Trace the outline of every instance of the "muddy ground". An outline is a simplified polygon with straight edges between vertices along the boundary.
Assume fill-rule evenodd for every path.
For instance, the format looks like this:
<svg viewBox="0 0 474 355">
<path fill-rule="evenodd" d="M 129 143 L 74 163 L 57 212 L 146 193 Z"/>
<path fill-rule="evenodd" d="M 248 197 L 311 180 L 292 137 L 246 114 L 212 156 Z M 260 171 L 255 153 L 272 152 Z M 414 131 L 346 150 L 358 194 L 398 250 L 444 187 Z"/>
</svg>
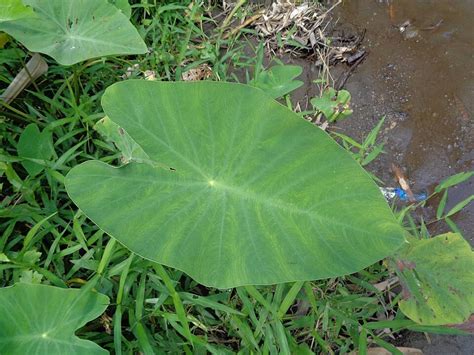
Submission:
<svg viewBox="0 0 474 355">
<path fill-rule="evenodd" d="M 397 186 L 389 166 L 394 162 L 405 169 L 414 191 L 425 190 L 429 192 L 443 179 L 457 172 L 474 170 L 474 19 L 474 0 L 347 0 L 336 10 L 336 16 L 339 20 L 339 30 L 348 33 L 366 32 L 361 48 L 367 51 L 366 59 L 355 69 L 344 86 L 352 95 L 353 115 L 333 128 L 361 141 L 383 116 L 387 117 L 379 139 L 385 143 L 385 154 L 369 165 L 368 169 L 390 186 Z M 474 354 L 474 338 L 430 335 L 428 339 L 422 333 L 413 333 L 401 340 L 402 345 L 420 348 L 426 354 Z M 318 78 L 319 70 L 312 61 L 293 58 L 288 61 L 304 68 L 302 78 L 306 85 L 295 92 L 294 99 L 305 105 L 310 97 L 317 95 L 317 90 L 312 81 Z M 453 218 L 473 246 L 474 244 L 474 202 Z M 447 210 L 470 195 L 474 193 L 474 178 L 450 190 Z M 428 221 L 433 218 L 437 200 L 420 212 Z M 432 223 L 428 228 L 433 235 L 449 230 L 444 224 Z M 345 64 L 338 64 L 331 72 L 335 79 L 350 68 Z"/>
</svg>

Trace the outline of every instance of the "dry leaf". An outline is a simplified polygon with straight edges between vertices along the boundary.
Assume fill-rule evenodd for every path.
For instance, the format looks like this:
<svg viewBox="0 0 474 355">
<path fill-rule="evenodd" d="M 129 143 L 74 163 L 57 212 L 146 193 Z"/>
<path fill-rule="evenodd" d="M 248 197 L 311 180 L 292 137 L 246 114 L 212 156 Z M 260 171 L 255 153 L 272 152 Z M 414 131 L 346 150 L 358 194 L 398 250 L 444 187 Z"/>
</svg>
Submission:
<svg viewBox="0 0 474 355">
<path fill-rule="evenodd" d="M 373 286 L 382 292 L 388 289 L 399 281 L 398 277 L 396 277 L 374 284 Z"/>
<path fill-rule="evenodd" d="M 156 72 L 152 70 L 146 70 L 144 73 L 145 80 L 149 80 L 152 81 L 156 80 Z"/>
<path fill-rule="evenodd" d="M 39 53 L 35 53 L 27 63 L 25 68 L 22 69 L 15 77 L 0 97 L 0 99 L 8 103 L 12 102 L 19 94 L 35 80 L 47 72 L 48 66 L 45 60 Z"/>
<path fill-rule="evenodd" d="M 212 70 L 208 64 L 205 63 L 195 68 L 190 69 L 182 74 L 182 80 L 187 81 L 197 81 L 207 79 L 212 76 Z"/>
</svg>

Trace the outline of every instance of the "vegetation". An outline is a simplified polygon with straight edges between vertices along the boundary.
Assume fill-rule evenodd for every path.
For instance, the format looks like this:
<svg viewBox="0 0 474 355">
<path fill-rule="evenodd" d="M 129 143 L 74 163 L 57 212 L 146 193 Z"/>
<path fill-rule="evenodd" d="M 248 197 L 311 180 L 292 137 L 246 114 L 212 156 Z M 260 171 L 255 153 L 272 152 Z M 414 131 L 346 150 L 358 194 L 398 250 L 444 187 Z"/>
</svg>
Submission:
<svg viewBox="0 0 474 355">
<path fill-rule="evenodd" d="M 278 65 L 263 69 L 263 46 L 251 44 L 252 31 L 244 28 L 228 31 L 232 18 L 246 15 L 241 1 L 226 18 L 210 17 L 213 10 L 193 1 L 127 1 L 83 0 L 79 12 L 59 17 L 60 28 L 86 30 L 85 35 L 102 35 L 103 28 L 89 25 L 103 16 L 121 23 L 128 34 L 112 33 L 126 51 L 105 46 L 67 45 L 50 50 L 57 37 L 52 35 L 32 42 L 37 27 L 57 33 L 45 22 L 45 3 L 64 10 L 71 1 L 9 0 L 0 11 L 0 29 L 11 35 L 0 51 L 0 80 L 7 87 L 33 50 L 48 54 L 49 71 L 11 103 L 1 102 L 0 151 L 1 204 L 0 209 L 0 353 L 23 353 L 29 350 L 52 353 L 208 353 L 346 353 L 354 350 L 363 355 L 374 344 L 397 354 L 392 337 L 403 329 L 461 335 L 462 331 L 445 324 L 465 322 L 474 308 L 473 254 L 451 217 L 469 203 L 472 196 L 445 212 L 448 189 L 474 175 L 466 172 L 442 181 L 429 199 L 441 194 L 435 221 L 445 221 L 453 232 L 431 238 L 424 220 L 415 220 L 415 212 L 425 201 L 390 211 L 374 183 L 350 155 L 362 165 L 370 164 L 384 148 L 376 142 L 383 120 L 361 144 L 339 133 L 347 152 L 339 148 L 324 132 L 291 112 L 291 92 L 298 87 L 299 68 Z M 329 122 L 349 115 L 349 93 L 328 88 L 321 97 L 311 100 L 316 110 L 302 113 L 298 116 L 324 114 Z M 225 213 L 209 191 L 223 180 L 232 178 L 240 193 Z M 234 228 L 225 234 L 235 242 L 220 254 L 213 249 L 220 245 L 206 239 L 217 229 L 217 221 L 238 216 Z M 284 196 L 293 209 L 320 209 L 325 221 L 292 220 L 291 212 L 281 211 L 275 196 Z M 220 83 L 151 83 L 144 80 L 180 81 L 191 76 L 217 81 L 245 81 L 254 87 Z M 257 245 L 253 255 L 246 246 L 274 234 L 281 250 L 270 244 Z M 282 230 L 298 230 L 299 243 L 286 242 Z M 305 159 L 317 160 L 322 166 L 319 171 L 301 167 Z M 140 184 L 138 179 L 168 180 L 169 186 Z M 252 216 L 243 203 L 253 200 L 263 202 Z M 179 173 L 187 187 L 195 180 L 200 190 L 179 190 Z M 187 212 L 175 225 L 167 223 L 183 205 Z M 225 160 L 248 155 L 244 169 Z M 196 171 L 204 167 L 214 173 L 197 182 Z M 169 235 L 178 244 L 161 251 L 162 244 Z M 177 237 L 194 231 L 199 238 L 184 242 Z M 159 144 L 165 127 L 173 145 Z M 359 240 L 337 238 L 342 233 L 353 234 L 356 229 Z M 166 193 L 169 198 L 166 208 L 154 206 Z M 165 233 L 155 237 L 149 227 L 164 228 Z M 287 262 L 294 246 L 300 259 Z M 270 98 L 285 98 L 289 110 Z M 201 135 L 215 129 L 211 143 Z M 233 131 L 240 144 L 230 146 Z M 251 196 L 246 187 L 253 186 L 259 193 Z M 118 181 L 128 174 L 132 183 Z M 193 256 L 192 250 L 203 250 L 200 257 Z M 216 255 L 224 255 L 226 259 L 216 262 Z M 329 164 L 337 159 L 340 169 Z M 156 121 L 157 109 L 164 119 Z M 218 120 L 224 112 L 229 121 Z M 314 230 L 325 232 L 316 238 Z M 188 164 L 191 158 L 201 165 Z M 325 242 L 326 249 L 315 248 Z"/>
</svg>

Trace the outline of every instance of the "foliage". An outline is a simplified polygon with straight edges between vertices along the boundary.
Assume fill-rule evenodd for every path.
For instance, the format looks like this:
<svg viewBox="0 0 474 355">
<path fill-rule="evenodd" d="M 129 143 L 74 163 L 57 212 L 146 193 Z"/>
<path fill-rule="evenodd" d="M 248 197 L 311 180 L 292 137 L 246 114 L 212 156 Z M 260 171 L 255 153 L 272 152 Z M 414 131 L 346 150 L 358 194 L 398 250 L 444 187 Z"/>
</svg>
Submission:
<svg viewBox="0 0 474 355">
<path fill-rule="evenodd" d="M 68 290 L 50 286 L 19 283 L 11 287 L 0 289 L 0 347 L 0 352 L 6 354 L 23 354 L 30 353 L 32 349 L 37 353 L 101 354 L 108 353 L 93 342 L 80 339 L 74 335 L 75 330 L 103 313 L 109 302 L 108 297 L 95 293 L 79 290 Z"/>
<path fill-rule="evenodd" d="M 166 83 L 139 81 L 117 83 L 105 91 L 102 101 L 106 115 L 132 137 L 153 161 L 160 163 L 160 167 L 133 163 L 119 169 L 97 162 L 88 162 L 71 170 L 66 179 L 66 188 L 71 198 L 85 214 L 105 231 L 142 257 L 183 270 L 201 283 L 212 287 L 226 288 L 249 284 L 271 284 L 290 281 L 318 279 L 342 275 L 357 271 L 391 253 L 403 243 L 404 236 L 379 191 L 364 171 L 323 132 L 257 90 L 247 86 L 227 83 Z M 356 212 L 370 207 L 370 214 Z"/>
<path fill-rule="evenodd" d="M 30 176 L 35 176 L 43 170 L 45 162 L 49 160 L 54 155 L 54 150 L 52 145 L 51 132 L 45 130 L 41 132 L 36 124 L 32 123 L 25 128 L 20 137 L 17 148 L 19 157 L 23 158 L 22 164 Z M 34 160 L 40 161 L 43 165 L 42 165 Z"/>
<path fill-rule="evenodd" d="M 22 0 L 2 0 L 2 4 L 0 4 L 0 23 L 4 21 L 9 21 L 16 20 L 28 17 L 34 16 L 34 13 L 31 8 L 28 7 L 23 4 Z"/>
<path fill-rule="evenodd" d="M 421 324 L 436 325 L 463 323 L 474 310 L 474 255 L 468 242 L 460 235 L 456 233 L 448 233 L 428 239 L 422 239 L 410 238 L 407 246 L 398 252 L 396 258 L 396 268 L 404 289 L 403 298 L 400 302 L 400 308 L 408 317 Z"/>
<path fill-rule="evenodd" d="M 263 90 L 270 96 L 275 99 L 283 96 L 295 90 L 303 85 L 302 81 L 294 79 L 301 75 L 303 69 L 299 66 L 285 65 L 278 65 L 258 73 L 254 79 L 249 82 L 249 84 Z"/>
<path fill-rule="evenodd" d="M 405 330 L 446 334 L 463 334 L 453 327 L 421 325 L 405 316 L 398 305 L 403 295 L 399 294 L 400 282 L 387 261 L 378 262 L 355 274 L 322 280 L 263 286 L 246 286 L 222 290 L 202 286 L 178 270 L 160 266 L 133 254 L 95 226 L 71 201 L 65 192 L 64 179 L 71 168 L 93 158 L 114 166 L 128 162 L 121 151 L 131 147 L 125 136 L 115 135 L 112 120 L 100 127 L 98 123 L 104 116 L 100 103 L 104 89 L 125 77 L 142 78 L 145 70 L 152 70 L 159 80 L 181 80 L 182 73 L 206 63 L 212 70 L 211 80 L 236 81 L 243 77 L 242 72 L 254 73 L 258 60 L 252 42 L 245 39 L 252 31 L 244 28 L 225 38 L 219 28 L 219 18 L 212 18 L 210 9 L 188 0 L 162 1 L 134 0 L 130 18 L 150 50 L 142 55 L 121 57 L 109 56 L 100 60 L 92 60 L 67 67 L 52 62 L 47 76 L 40 78 L 11 105 L 1 104 L 0 117 L 0 286 L 5 287 L 21 282 L 50 284 L 58 288 L 79 288 L 83 291 L 94 289 L 110 298 L 111 304 L 102 315 L 76 331 L 78 337 L 91 341 L 112 353 L 244 353 L 283 352 L 346 353 L 353 351 L 366 352 L 368 347 L 376 345 L 397 353 L 391 342 Z M 428 220 L 420 219 L 420 208 L 426 203 L 434 204 L 447 191 L 440 188 L 428 201 L 395 209 L 398 220 L 407 232 L 418 238 L 431 238 L 430 232 L 449 229 L 461 233 L 453 219 L 455 208 L 446 210 L 446 200 L 442 205 L 440 217 Z M 33 122 L 41 132 L 51 132 L 54 154 L 49 160 L 24 159 L 18 152 L 18 143 L 23 130 Z M 0 86 L 5 87 L 22 68 L 31 54 L 15 40 L 10 40 L 0 52 Z M 31 176 L 22 164 L 29 160 L 44 167 L 37 175 Z M 448 188 L 470 176 L 465 173 L 446 180 L 443 186 Z M 250 16 L 243 7 L 235 14 L 242 20 Z"/>
<path fill-rule="evenodd" d="M 6 32 L 18 40 L 31 51 L 48 54 L 63 65 L 71 65 L 87 59 L 108 55 L 145 53 L 147 48 L 134 27 L 120 11 L 106 0 L 23 0 L 24 4 L 30 6 L 35 12 L 35 16 L 16 19 L 10 21 L 0 22 L 0 29 Z"/>
<path fill-rule="evenodd" d="M 329 122 L 334 122 L 340 119 L 346 118 L 352 114 L 352 110 L 350 108 L 350 101 L 351 97 L 350 93 L 346 90 L 341 90 L 337 91 L 333 88 L 329 87 L 322 93 L 321 97 L 316 97 L 311 99 L 311 103 L 316 110 L 321 112 Z"/>
<path fill-rule="evenodd" d="M 128 18 L 130 18 L 132 10 L 128 0 L 109 0 L 109 2 L 113 4 L 115 6 L 120 10 L 121 10 L 124 15 Z"/>
<path fill-rule="evenodd" d="M 379 134 L 381 128 L 386 118 L 381 118 L 378 123 L 365 138 L 363 142 L 360 143 L 350 137 L 341 133 L 335 132 L 330 133 L 336 137 L 342 139 L 342 144 L 346 150 L 352 153 L 354 159 L 362 166 L 366 166 L 378 157 L 383 151 L 384 143 L 377 144 L 377 138 Z"/>
</svg>

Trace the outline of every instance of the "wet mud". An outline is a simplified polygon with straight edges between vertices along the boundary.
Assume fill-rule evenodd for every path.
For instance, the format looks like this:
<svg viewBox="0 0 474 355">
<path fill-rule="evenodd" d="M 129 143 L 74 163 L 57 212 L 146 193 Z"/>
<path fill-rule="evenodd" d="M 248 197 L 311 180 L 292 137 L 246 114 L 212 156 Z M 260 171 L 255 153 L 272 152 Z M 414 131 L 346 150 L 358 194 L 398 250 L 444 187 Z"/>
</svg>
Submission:
<svg viewBox="0 0 474 355">
<path fill-rule="evenodd" d="M 347 31 L 367 31 L 362 47 L 369 53 L 363 63 L 359 65 L 344 86 L 353 94 L 353 117 L 339 125 L 343 131 L 353 136 L 361 138 L 374 126 L 380 117 L 385 116 L 386 120 L 381 138 L 385 143 L 385 154 L 369 168 L 388 184 L 394 184 L 389 165 L 394 162 L 405 168 L 414 189 L 431 189 L 443 179 L 458 172 L 473 170 L 474 166 L 474 64 L 474 23 L 472 19 L 474 12 L 474 1 L 399 0 L 395 1 L 351 0 L 343 3 L 338 13 L 342 26 L 348 27 Z M 456 221 L 466 237 L 474 246 L 474 203 L 456 216 Z M 447 209 L 474 193 L 474 178 L 458 187 L 451 189 Z M 334 72 L 334 76 L 347 69 L 340 66 Z M 433 225 L 433 232 L 443 231 L 441 226 Z"/>
<path fill-rule="evenodd" d="M 365 58 L 352 72 L 344 86 L 352 95 L 353 116 L 331 127 L 358 140 L 363 139 L 383 116 L 386 120 L 378 140 L 385 144 L 384 149 L 385 153 L 367 167 L 388 186 L 397 186 L 390 165 L 395 163 L 404 169 L 414 191 L 432 191 L 437 184 L 445 178 L 462 171 L 472 171 L 474 167 L 474 23 L 474 1 L 398 0 L 346 0 L 337 10 L 335 16 L 338 20 L 337 31 L 348 36 L 360 34 L 365 30 L 365 37 L 360 48 L 368 53 Z M 308 106 L 309 98 L 318 95 L 318 89 L 312 82 L 319 77 L 319 69 L 314 62 L 297 58 L 284 58 L 286 62 L 302 66 L 305 85 L 294 93 L 293 98 L 305 110 Z M 474 203 L 453 217 L 468 241 L 474 246 Z M 474 192 L 474 178 L 450 190 L 446 211 Z M 343 63 L 332 68 L 331 73 L 335 82 L 351 68 Z M 449 231 L 442 223 L 431 223 L 428 229 L 434 234 Z M 425 220 L 432 218 L 438 201 L 434 200 L 423 212 Z"/>
</svg>

